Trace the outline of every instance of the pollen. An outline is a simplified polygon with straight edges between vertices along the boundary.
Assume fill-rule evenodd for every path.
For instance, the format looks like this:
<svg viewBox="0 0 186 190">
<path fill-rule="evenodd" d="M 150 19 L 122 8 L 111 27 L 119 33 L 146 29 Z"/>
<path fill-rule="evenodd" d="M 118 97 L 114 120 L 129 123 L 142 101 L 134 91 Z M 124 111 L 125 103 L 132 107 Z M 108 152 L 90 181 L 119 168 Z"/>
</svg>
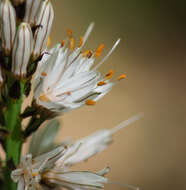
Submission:
<svg viewBox="0 0 186 190">
<path fill-rule="evenodd" d="M 83 37 L 80 37 L 79 43 L 78 47 L 80 48 L 82 46 L 83 42 Z"/>
<path fill-rule="evenodd" d="M 72 31 L 69 29 L 67 29 L 67 34 L 69 38 L 72 38 Z"/>
<path fill-rule="evenodd" d="M 85 104 L 88 105 L 95 105 L 97 103 L 93 100 L 90 99 L 86 101 Z"/>
<path fill-rule="evenodd" d="M 83 53 L 83 57 L 88 57 L 89 59 L 92 55 L 93 54 L 91 50 L 85 50 Z"/>
<path fill-rule="evenodd" d="M 31 174 L 33 175 L 31 176 L 35 177 L 39 175 L 39 174 L 40 173 L 36 172 Z"/>
<path fill-rule="evenodd" d="M 47 76 L 47 73 L 46 72 L 42 72 L 41 74 L 43 77 Z"/>
<path fill-rule="evenodd" d="M 114 70 L 110 70 L 105 76 L 107 79 L 111 79 L 114 73 Z"/>
<path fill-rule="evenodd" d="M 102 86 L 108 83 L 104 82 L 106 81 L 101 81 L 100 82 L 99 81 L 97 85 L 99 86 Z"/>
<path fill-rule="evenodd" d="M 71 51 L 74 50 L 75 46 L 75 39 L 73 38 L 71 38 L 69 44 L 69 48 Z"/>
<path fill-rule="evenodd" d="M 69 91 L 66 93 L 69 97 L 71 94 L 71 92 Z"/>
<path fill-rule="evenodd" d="M 95 53 L 95 56 L 98 57 L 100 56 L 104 48 L 104 44 L 100 44 Z"/>
<path fill-rule="evenodd" d="M 39 98 L 40 101 L 45 102 L 50 102 L 50 99 L 44 94 L 42 94 Z"/>
<path fill-rule="evenodd" d="M 119 81 L 126 78 L 128 76 L 125 74 L 120 75 L 117 79 Z"/>
<path fill-rule="evenodd" d="M 65 40 L 62 40 L 61 42 L 61 46 L 64 47 L 65 43 Z"/>
<path fill-rule="evenodd" d="M 51 37 L 49 35 L 47 42 L 47 46 L 48 48 L 51 44 Z"/>
</svg>

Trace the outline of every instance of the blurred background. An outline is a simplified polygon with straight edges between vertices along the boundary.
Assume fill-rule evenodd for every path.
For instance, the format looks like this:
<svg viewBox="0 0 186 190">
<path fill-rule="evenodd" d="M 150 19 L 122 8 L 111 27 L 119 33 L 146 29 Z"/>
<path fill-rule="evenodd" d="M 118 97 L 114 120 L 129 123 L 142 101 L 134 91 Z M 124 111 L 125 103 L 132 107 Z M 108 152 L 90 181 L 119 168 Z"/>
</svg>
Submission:
<svg viewBox="0 0 186 190">
<path fill-rule="evenodd" d="M 122 40 L 119 46 L 109 59 L 100 69 L 101 73 L 106 73 L 110 68 L 115 70 L 116 76 L 125 72 L 128 76 L 127 80 L 121 82 L 105 97 L 93 107 L 84 107 L 64 115 L 61 119 L 63 128 L 57 138 L 57 142 L 70 135 L 75 139 L 86 136 L 102 128 L 111 128 L 130 117 L 140 112 L 144 113 L 145 117 L 114 135 L 114 142 L 108 149 L 84 163 L 78 165 L 76 168 L 83 170 L 90 170 L 97 171 L 107 166 L 111 166 L 111 171 L 108 176 L 112 181 L 134 184 L 141 187 L 144 190 L 165 190 L 186 189 L 186 115 L 186 37 L 185 0 L 171 1 L 117 0 L 98 0 L 90 1 L 80 0 L 76 1 L 72 0 L 63 0 L 59 1 L 53 1 L 55 12 L 55 19 L 51 37 L 53 44 L 66 38 L 66 29 L 71 28 L 78 41 L 80 35 L 83 35 L 90 22 L 95 21 L 95 28 L 88 41 L 86 48 L 96 49 L 100 43 L 104 43 L 105 47 L 103 55 L 110 49 L 119 36 Z M 105 189 L 123 190 L 126 188 L 116 185 L 106 185 Z"/>
</svg>

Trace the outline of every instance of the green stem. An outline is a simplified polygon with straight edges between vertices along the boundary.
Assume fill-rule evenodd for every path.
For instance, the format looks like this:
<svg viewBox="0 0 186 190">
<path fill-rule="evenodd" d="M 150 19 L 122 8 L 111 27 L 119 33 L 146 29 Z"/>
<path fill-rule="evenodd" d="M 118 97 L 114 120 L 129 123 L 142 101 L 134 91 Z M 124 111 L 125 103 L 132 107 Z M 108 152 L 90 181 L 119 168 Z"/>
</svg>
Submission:
<svg viewBox="0 0 186 190">
<path fill-rule="evenodd" d="M 8 100 L 6 110 L 4 114 L 5 120 L 5 124 L 6 128 L 10 131 L 10 135 L 7 137 L 6 142 L 6 160 L 7 166 L 5 174 L 5 189 L 8 190 L 16 190 L 16 184 L 12 181 L 10 176 L 11 172 L 12 169 L 19 164 L 22 146 L 21 118 L 20 117 L 22 101 L 23 101 L 23 93 L 24 85 L 21 81 L 20 84 L 20 95 L 19 99 L 16 99 L 16 100 L 9 97 L 8 96 Z"/>
</svg>

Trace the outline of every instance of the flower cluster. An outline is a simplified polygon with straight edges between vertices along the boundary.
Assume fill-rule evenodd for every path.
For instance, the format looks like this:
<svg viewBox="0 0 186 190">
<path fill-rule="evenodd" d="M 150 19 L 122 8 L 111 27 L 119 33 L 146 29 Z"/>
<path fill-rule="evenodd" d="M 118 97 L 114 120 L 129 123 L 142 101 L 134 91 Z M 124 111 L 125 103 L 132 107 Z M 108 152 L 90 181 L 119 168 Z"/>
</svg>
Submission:
<svg viewBox="0 0 186 190">
<path fill-rule="evenodd" d="M 46 121 L 54 118 L 59 115 L 81 107 L 85 105 L 91 106 L 96 104 L 96 102 L 109 92 L 113 86 L 121 80 L 126 78 L 126 74 L 122 74 L 113 80 L 114 70 L 110 70 L 107 74 L 103 75 L 98 71 L 99 67 L 107 60 L 119 44 L 120 40 L 119 38 L 107 54 L 99 62 L 97 58 L 101 56 L 104 48 L 104 44 L 100 44 L 96 50 L 85 49 L 85 44 L 94 26 L 92 22 L 83 36 L 82 34 L 77 43 L 71 30 L 67 30 L 67 37 L 49 50 L 48 43 L 51 41 L 49 36 L 54 18 L 54 11 L 50 0 L 1 0 L 0 3 L 0 142 L 6 154 L 6 162 L 5 167 L 0 163 L 0 172 L 5 169 L 5 175 L 4 190 L 8 189 L 15 190 L 15 186 L 10 178 L 10 173 L 14 182 L 18 183 L 17 190 L 34 190 L 64 188 L 75 190 L 98 190 L 102 189 L 105 183 L 111 183 L 105 176 L 109 171 L 108 167 L 98 172 L 80 171 L 71 171 L 70 166 L 86 160 L 105 149 L 112 141 L 112 136 L 115 132 L 137 120 L 141 115 L 135 116 L 112 129 L 104 129 L 99 131 L 92 135 L 75 142 L 68 143 L 64 142 L 56 148 L 49 141 L 55 131 L 55 125 L 45 139 L 41 138 L 44 142 L 39 141 L 34 143 L 41 146 L 46 141 L 45 146 L 46 150 L 39 151 L 39 154 L 32 155 L 32 151 L 28 154 L 22 157 L 20 162 L 22 144 L 30 136 Z M 22 112 L 22 105 L 24 97 L 30 95 L 32 86 L 34 92 L 31 104 Z M 28 119 L 26 126 L 22 126 L 24 119 Z M 49 150 L 48 143 L 53 149 Z M 11 173 L 10 168 L 15 169 Z M 34 84 L 31 84 L 33 78 Z"/>
<path fill-rule="evenodd" d="M 89 136 L 79 140 L 66 146 L 67 145 L 62 145 L 49 152 L 40 155 L 33 158 L 31 154 L 28 154 L 22 158 L 21 162 L 17 169 L 13 171 L 11 175 L 13 180 L 18 183 L 18 190 L 24 190 L 29 188 L 33 188 L 35 190 L 41 189 L 47 187 L 52 188 L 59 187 L 63 187 L 74 190 L 84 190 L 88 189 L 93 190 L 99 190 L 103 188 L 103 184 L 107 183 L 110 181 L 104 176 L 110 171 L 109 167 L 95 173 L 87 171 L 72 171 L 68 168 L 73 165 L 86 160 L 98 153 L 104 150 L 112 141 L 112 135 L 119 130 L 125 127 L 139 119 L 141 116 L 140 114 L 123 122 L 117 126 L 112 129 L 103 129 Z M 137 188 L 131 185 L 125 185 L 136 190 Z M 35 142 L 36 145 L 39 142 Z"/>
</svg>

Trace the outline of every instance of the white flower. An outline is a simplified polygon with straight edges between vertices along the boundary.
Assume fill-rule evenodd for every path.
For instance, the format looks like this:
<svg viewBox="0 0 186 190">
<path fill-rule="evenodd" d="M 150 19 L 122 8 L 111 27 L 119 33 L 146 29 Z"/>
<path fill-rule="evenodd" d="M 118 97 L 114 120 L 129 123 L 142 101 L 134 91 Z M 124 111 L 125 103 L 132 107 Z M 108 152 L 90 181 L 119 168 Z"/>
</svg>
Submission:
<svg viewBox="0 0 186 190">
<path fill-rule="evenodd" d="M 30 23 L 31 26 L 35 25 L 39 17 L 41 10 L 43 0 L 26 0 L 26 10 L 25 14 L 24 21 Z"/>
<path fill-rule="evenodd" d="M 69 166 L 73 165 L 86 160 L 102 151 L 106 148 L 112 143 L 112 135 L 121 129 L 133 123 L 139 119 L 144 115 L 141 114 L 139 114 L 123 122 L 116 126 L 112 129 L 103 129 L 89 136 L 79 140 L 69 147 L 65 155 L 59 159 L 56 163 L 56 166 L 65 168 Z"/>
<path fill-rule="evenodd" d="M 6 55 L 10 55 L 12 48 L 12 47 L 16 32 L 16 16 L 15 11 L 10 1 L 8 0 L 2 0 L 0 3 L 0 25 L 1 31 L 2 47 Z"/>
<path fill-rule="evenodd" d="M 62 187 L 73 190 L 84 190 L 88 189 L 93 190 L 98 190 L 103 188 L 103 184 L 107 183 L 111 183 L 108 179 L 103 177 L 110 171 L 108 167 L 96 173 L 85 171 L 69 171 L 68 168 L 71 165 L 76 164 L 82 161 L 86 160 L 96 154 L 104 150 L 112 141 L 112 134 L 134 122 L 143 116 L 139 114 L 123 122 L 117 126 L 112 129 L 105 129 L 98 132 L 92 135 L 82 139 L 76 142 L 68 147 L 61 146 L 49 152 L 33 158 L 31 154 L 29 154 L 23 157 L 20 164 L 17 169 L 13 171 L 11 175 L 13 180 L 18 183 L 18 190 L 25 190 L 29 187 L 33 188 L 33 190 L 41 189 L 43 185 L 51 187 L 57 186 Z M 135 187 L 124 184 L 131 188 Z M 40 183 L 42 180 L 42 184 Z"/>
<path fill-rule="evenodd" d="M 43 186 L 58 186 L 65 187 L 69 189 L 75 189 L 73 190 L 80 189 L 85 189 L 89 188 L 91 190 L 102 189 L 103 187 L 103 183 L 107 183 L 107 179 L 99 174 L 94 173 L 85 171 L 64 171 L 63 168 L 55 168 L 55 162 L 66 153 L 66 149 L 62 147 L 59 147 L 48 153 L 42 155 L 32 159 L 32 155 L 27 155 L 23 157 L 20 164 L 16 170 L 12 171 L 12 172 L 11 176 L 14 181 L 18 183 L 18 187 L 17 190 L 28 190 L 26 189 L 31 188 L 34 190 L 42 189 Z M 42 179 L 42 184 L 40 183 L 41 181 Z"/>
<path fill-rule="evenodd" d="M 12 72 L 17 76 L 25 77 L 27 70 L 27 66 L 29 62 L 33 46 L 33 38 L 31 29 L 29 24 L 25 23 L 21 23 L 21 24 L 18 29 L 15 40 L 13 48 L 12 57 Z"/>
<path fill-rule="evenodd" d="M 98 63 L 93 69 L 92 67 L 95 61 L 95 58 L 100 55 L 104 45 L 100 45 L 94 54 L 90 49 L 82 52 L 82 48 L 86 41 L 90 32 L 91 32 L 93 25 L 92 23 L 83 37 L 85 38 L 80 38 L 80 42 L 77 48 L 75 48 L 75 41 L 70 31 L 68 33 L 69 36 L 68 43 L 63 42 L 57 45 L 46 54 L 43 57 L 41 61 L 38 66 L 38 70 L 36 74 L 35 81 L 34 95 L 37 104 L 42 106 L 52 111 L 57 112 L 66 112 L 73 109 L 78 108 L 85 104 L 90 105 L 94 105 L 96 101 L 103 97 L 107 93 L 110 91 L 114 83 L 109 81 L 113 73 L 112 69 L 105 77 L 101 76 L 97 69 L 110 55 L 118 45 L 120 41 L 120 39 L 115 43 L 113 47 L 100 63 Z M 126 77 L 126 75 L 122 75 L 117 79 L 119 80 Z"/>
<path fill-rule="evenodd" d="M 49 36 L 53 21 L 54 17 L 54 11 L 51 3 L 50 0 L 44 0 L 42 4 L 41 9 L 38 20 L 36 24 L 38 27 L 35 33 L 34 38 L 33 58 L 33 60 L 37 59 L 43 52 L 46 48 L 47 42 Z"/>
</svg>

